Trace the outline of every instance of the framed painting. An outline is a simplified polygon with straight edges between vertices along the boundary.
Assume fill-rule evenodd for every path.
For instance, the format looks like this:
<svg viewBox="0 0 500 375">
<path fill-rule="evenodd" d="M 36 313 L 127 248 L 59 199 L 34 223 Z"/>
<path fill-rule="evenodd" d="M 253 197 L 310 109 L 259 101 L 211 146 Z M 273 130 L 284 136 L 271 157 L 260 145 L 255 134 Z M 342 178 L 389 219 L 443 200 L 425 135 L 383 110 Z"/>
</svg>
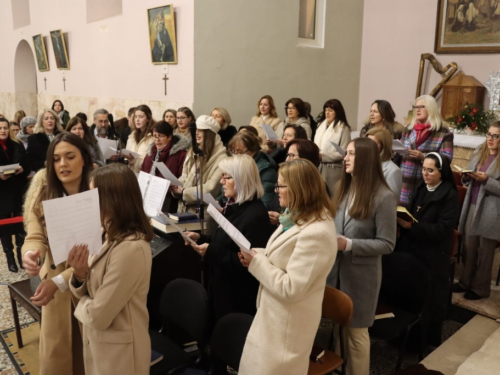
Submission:
<svg viewBox="0 0 500 375">
<path fill-rule="evenodd" d="M 40 72 L 47 71 L 49 71 L 49 66 L 44 39 L 42 34 L 38 34 L 38 35 L 33 36 L 33 41 L 38 68 Z"/>
<path fill-rule="evenodd" d="M 480 0 L 438 0 L 438 6 L 436 27 L 435 52 L 439 54 L 494 53 L 500 53 L 500 1 Z"/>
<path fill-rule="evenodd" d="M 177 58 L 176 33 L 175 25 L 174 8 L 172 4 L 150 9 L 147 10 L 148 14 L 149 39 L 150 43 L 151 56 L 153 64 L 177 64 Z"/>
<path fill-rule="evenodd" d="M 57 68 L 63 70 L 69 70 L 70 68 L 68 55 L 62 30 L 56 30 L 50 32 Z"/>
</svg>

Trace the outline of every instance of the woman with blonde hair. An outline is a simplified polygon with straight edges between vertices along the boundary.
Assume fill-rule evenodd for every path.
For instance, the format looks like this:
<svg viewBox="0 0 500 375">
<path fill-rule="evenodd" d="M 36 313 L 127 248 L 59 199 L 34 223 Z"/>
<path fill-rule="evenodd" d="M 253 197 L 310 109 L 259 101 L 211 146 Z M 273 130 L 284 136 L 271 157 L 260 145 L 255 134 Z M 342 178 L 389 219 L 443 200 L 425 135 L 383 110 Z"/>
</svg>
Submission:
<svg viewBox="0 0 500 375">
<path fill-rule="evenodd" d="M 282 121 L 277 114 L 275 105 L 272 96 L 268 95 L 264 95 L 264 96 L 260 98 L 257 104 L 257 111 L 255 116 L 253 116 L 250 122 L 250 126 L 252 126 L 257 130 L 259 138 L 261 139 L 261 146 L 266 152 L 266 134 L 262 128 L 261 124 L 265 124 L 270 125 L 277 134 L 280 139 L 283 134 L 283 130 L 280 126 Z"/>
<path fill-rule="evenodd" d="M 283 164 L 280 168 L 276 189 L 281 207 L 286 208 L 285 213 L 280 216 L 280 225 L 268 241 L 266 248 L 250 249 L 250 253 L 241 251 L 239 256 L 242 263 L 260 283 L 257 301 L 257 313 L 254 319 L 246 340 L 239 368 L 239 375 L 259 374 L 268 375 L 306 374 L 309 364 L 309 357 L 321 317 L 322 304 L 327 276 L 333 265 L 337 250 L 336 230 L 333 221 L 335 211 L 326 193 L 325 185 L 316 166 L 307 160 L 298 159 Z"/>
<path fill-rule="evenodd" d="M 21 121 L 27 116 L 24 110 L 19 110 L 15 113 L 14 118 L 14 122 L 21 124 Z"/>
<path fill-rule="evenodd" d="M 217 107 L 212 110 L 211 115 L 216 121 L 220 126 L 219 136 L 220 136 L 224 146 L 227 148 L 229 143 L 233 137 L 237 133 L 237 129 L 231 124 L 231 118 L 227 110 L 221 107 Z"/>
<path fill-rule="evenodd" d="M 401 168 L 403 175 L 403 181 L 400 199 L 401 204 L 407 206 L 411 200 L 411 195 L 415 188 L 423 179 L 421 172 L 422 163 L 426 154 L 430 152 L 436 152 L 449 158 L 450 162 L 453 158 L 453 135 L 448 128 L 444 127 L 435 98 L 429 95 L 423 95 L 416 99 L 413 108 L 413 116 L 410 124 L 405 129 L 401 138 L 401 143 L 409 149 L 409 154 L 402 157 Z"/>
<path fill-rule="evenodd" d="M 476 300 L 489 297 L 491 292 L 491 273 L 497 242 L 500 238 L 499 232 L 500 220 L 500 122 L 496 121 L 490 125 L 485 142 L 476 149 L 468 165 L 467 169 L 475 171 L 463 175 L 462 181 L 466 183 L 468 187 L 459 222 L 459 232 L 464 236 L 465 260 L 464 270 L 458 284 L 453 285 L 453 292 L 464 293 L 464 298 L 471 300 Z"/>
<path fill-rule="evenodd" d="M 152 134 L 152 129 L 156 121 L 153 119 L 151 109 L 146 105 L 140 105 L 135 108 L 133 120 L 131 127 L 131 133 L 129 136 L 126 147 L 127 150 L 138 153 L 141 156 L 135 157 L 131 154 L 123 155 L 129 160 L 129 165 L 135 173 L 139 173 L 141 166 L 146 155 L 151 148 L 154 142 Z"/>
<path fill-rule="evenodd" d="M 392 253 L 396 240 L 396 218 L 397 198 L 386 183 L 382 170 L 378 148 L 372 140 L 365 138 L 357 138 L 349 143 L 340 180 L 335 187 L 333 203 L 336 210 L 335 225 L 338 234 L 337 241 L 338 247 L 337 260 L 328 278 L 328 285 L 341 290 L 353 299 L 354 311 L 350 326 L 344 330 L 347 343 L 346 347 L 349 359 L 347 365 L 349 375 L 368 375 L 370 363 L 370 343 L 368 329 L 373 324 L 379 291 L 381 286 L 382 270 L 381 261 L 382 255 Z"/>
<path fill-rule="evenodd" d="M 374 127 L 367 132 L 365 136 L 375 141 L 380 152 L 380 157 L 382 165 L 383 174 L 388 185 L 398 198 L 400 197 L 402 186 L 402 171 L 391 159 L 393 154 L 392 147 L 392 135 L 387 129 Z"/>
<path fill-rule="evenodd" d="M 44 109 L 40 113 L 32 135 L 28 137 L 27 142 L 28 145 L 27 150 L 27 155 L 30 169 L 35 172 L 44 167 L 48 149 L 51 142 L 57 134 L 64 132 L 59 116 L 51 109 Z"/>
</svg>

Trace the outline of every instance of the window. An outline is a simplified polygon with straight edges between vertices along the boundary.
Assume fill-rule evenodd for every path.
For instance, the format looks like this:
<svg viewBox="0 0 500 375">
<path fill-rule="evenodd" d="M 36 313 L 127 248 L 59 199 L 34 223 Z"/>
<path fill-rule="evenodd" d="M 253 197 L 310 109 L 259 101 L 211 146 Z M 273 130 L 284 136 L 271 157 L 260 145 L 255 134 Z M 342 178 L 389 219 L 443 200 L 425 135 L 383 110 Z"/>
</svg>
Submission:
<svg viewBox="0 0 500 375">
<path fill-rule="evenodd" d="M 298 44 L 298 46 L 309 47 L 324 48 L 324 42 L 325 18 L 326 0 L 300 0 L 299 13 Z"/>
</svg>

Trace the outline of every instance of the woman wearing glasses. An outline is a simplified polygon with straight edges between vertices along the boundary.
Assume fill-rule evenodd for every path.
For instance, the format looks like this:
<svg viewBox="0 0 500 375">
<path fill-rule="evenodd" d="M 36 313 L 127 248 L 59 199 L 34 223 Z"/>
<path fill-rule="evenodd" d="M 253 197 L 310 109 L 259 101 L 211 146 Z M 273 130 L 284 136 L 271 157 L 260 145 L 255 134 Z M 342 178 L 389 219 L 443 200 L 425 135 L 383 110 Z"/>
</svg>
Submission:
<svg viewBox="0 0 500 375">
<path fill-rule="evenodd" d="M 288 142 L 296 139 L 300 139 L 307 140 L 307 135 L 305 130 L 303 127 L 292 124 L 289 124 L 285 126 L 282 139 L 279 140 L 275 143 L 273 143 L 273 146 L 278 146 L 271 151 L 269 148 L 269 156 L 275 161 L 276 165 L 278 165 L 285 161 L 287 157 L 287 153 L 286 149 Z"/>
<path fill-rule="evenodd" d="M 499 239 L 500 215 L 500 124 L 498 121 L 491 124 L 484 143 L 477 148 L 470 161 L 467 169 L 475 171 L 463 175 L 462 181 L 468 185 L 467 193 L 463 206 L 459 226 L 459 232 L 464 236 L 464 245 L 466 254 L 464 271 L 458 283 L 453 286 L 453 292 L 464 293 L 464 298 L 471 300 L 476 300 L 489 297 L 491 286 L 491 273 L 495 250 Z"/>
<path fill-rule="evenodd" d="M 312 140 L 312 131 L 309 120 L 307 116 L 306 109 L 304 102 L 299 98 L 292 98 L 287 101 L 285 105 L 285 109 L 287 116 L 284 121 L 284 125 L 292 124 L 303 127 L 307 135 L 307 139 Z"/>
<path fill-rule="evenodd" d="M 413 116 L 410 125 L 406 127 L 401 138 L 401 142 L 409 149 L 409 154 L 402 157 L 401 168 L 403 175 L 403 183 L 400 198 L 401 204 L 407 206 L 411 200 L 411 195 L 415 188 L 423 180 L 421 169 L 425 154 L 431 152 L 437 152 L 446 157 L 451 161 L 453 158 L 453 133 L 449 132 L 448 128 L 443 126 L 442 121 L 436 101 L 431 95 L 423 95 L 416 99 L 413 108 Z"/>
<path fill-rule="evenodd" d="M 247 336 L 238 372 L 242 375 L 271 375 L 306 374 L 309 363 L 309 357 L 321 317 L 322 304 L 327 276 L 333 265 L 337 251 L 337 242 L 335 226 L 332 219 L 336 214 L 327 195 L 321 176 L 316 166 L 307 160 L 299 159 L 282 164 L 279 171 L 277 191 L 279 195 L 280 206 L 287 209 L 280 219 L 280 225 L 268 241 L 266 248 L 252 248 L 249 254 L 243 251 L 239 253 L 241 262 L 260 283 L 257 299 L 257 313 Z"/>
<path fill-rule="evenodd" d="M 196 120 L 195 116 L 191 110 L 187 107 L 182 107 L 177 110 L 176 118 L 177 122 L 177 127 L 174 131 L 174 135 L 175 134 L 181 135 L 191 140 L 189 130 L 189 126 L 190 122 L 194 122 Z"/>
<path fill-rule="evenodd" d="M 452 246 L 454 228 L 457 222 L 459 205 L 457 189 L 448 158 L 432 151 L 425 156 L 421 170 L 423 181 L 417 186 L 412 195 L 408 210 L 417 221 L 409 222 L 400 218 L 396 219 L 400 227 L 400 235 L 397 241 L 396 251 L 408 252 L 422 261 L 430 271 L 432 288 L 431 292 L 430 317 L 427 335 L 428 343 L 434 346 L 439 346 L 441 342 L 442 325 L 447 315 L 449 292 L 449 268 L 450 250 Z"/>
<path fill-rule="evenodd" d="M 234 243 L 224 230 L 218 227 L 213 237 L 192 232 L 185 233 L 198 243 L 195 245 L 191 244 L 192 248 L 208 260 L 209 265 L 208 280 L 208 292 L 213 310 L 215 321 L 227 314 L 237 312 L 255 315 L 257 294 L 259 283 L 239 261 L 238 253 L 240 249 L 238 245 Z M 261 199 L 264 193 L 257 167 L 253 159 L 248 155 L 243 154 L 222 160 L 219 164 L 219 168 L 222 173 L 220 181 L 223 187 L 223 195 L 227 200 L 222 212 L 225 218 L 239 230 L 250 242 L 254 247 L 264 247 L 272 233 L 273 229 L 267 218 L 267 210 Z"/>
</svg>

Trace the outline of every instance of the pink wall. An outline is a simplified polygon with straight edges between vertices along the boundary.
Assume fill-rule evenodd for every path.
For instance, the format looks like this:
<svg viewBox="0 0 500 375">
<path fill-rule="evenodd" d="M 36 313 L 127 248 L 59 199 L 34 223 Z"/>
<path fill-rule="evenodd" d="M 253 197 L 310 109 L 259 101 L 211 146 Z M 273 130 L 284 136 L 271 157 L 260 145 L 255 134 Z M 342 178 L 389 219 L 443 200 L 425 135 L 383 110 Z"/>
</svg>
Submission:
<svg viewBox="0 0 500 375">
<path fill-rule="evenodd" d="M 168 103 L 181 103 L 192 104 L 194 87 L 194 0 L 168 1 L 175 6 L 177 27 L 178 65 L 155 65 L 151 63 L 146 9 L 166 4 L 155 0 L 123 0 L 123 13 L 117 16 L 86 24 L 86 0 L 38 0 L 30 2 L 31 25 L 13 30 L 11 1 L 0 1 L 0 44 L 1 48 L 0 71 L 0 93 L 15 93 L 14 73 L 15 52 L 20 41 L 26 39 L 33 50 L 32 36 L 40 33 L 44 33 L 50 68 L 48 72 L 37 72 L 38 94 L 45 96 L 90 97 L 152 101 L 164 101 Z M 49 32 L 61 28 L 67 37 L 71 70 L 57 70 Z M 164 96 L 164 82 L 162 78 L 164 72 L 168 72 L 168 95 Z M 66 79 L 66 91 L 63 90 L 63 75 Z M 107 31 L 101 31 L 101 25 L 107 25 Z M 44 78 L 47 78 L 47 91 L 44 87 Z"/>
<path fill-rule="evenodd" d="M 439 62 L 444 66 L 451 62 L 456 62 L 458 66 L 465 74 L 473 76 L 483 83 L 489 78 L 489 71 L 500 71 L 500 54 L 438 55 L 434 54 L 434 45 L 437 10 L 437 0 L 365 0 L 364 6 L 363 36 L 359 101 L 358 112 L 358 127 L 368 116 L 371 103 L 377 99 L 385 99 L 391 103 L 396 113 L 398 121 L 402 122 L 410 107 L 410 102 L 414 101 L 418 74 L 420 57 L 421 53 L 433 53 Z M 427 85 L 421 93 L 429 93 L 441 79 L 440 75 L 433 71 L 431 66 L 432 71 L 427 78 Z M 426 80 L 424 75 L 424 85 Z"/>
</svg>

